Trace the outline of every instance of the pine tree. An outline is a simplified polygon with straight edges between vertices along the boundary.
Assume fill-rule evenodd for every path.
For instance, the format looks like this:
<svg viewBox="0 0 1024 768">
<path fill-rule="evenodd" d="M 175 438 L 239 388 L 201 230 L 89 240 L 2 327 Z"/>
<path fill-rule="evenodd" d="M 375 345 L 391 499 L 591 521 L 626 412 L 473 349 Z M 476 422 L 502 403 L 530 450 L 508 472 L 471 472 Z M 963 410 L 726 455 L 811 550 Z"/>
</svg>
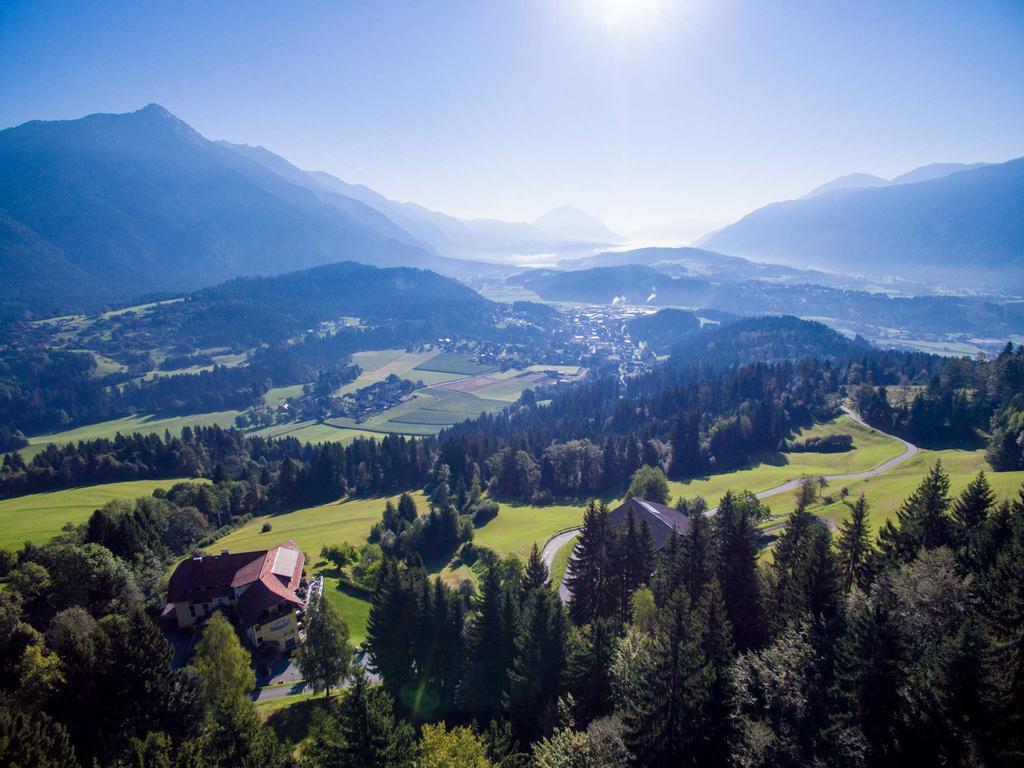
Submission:
<svg viewBox="0 0 1024 768">
<path fill-rule="evenodd" d="M 414 731 L 408 723 L 396 720 L 393 713 L 394 702 L 382 689 L 371 687 L 363 667 L 356 664 L 351 676 L 351 686 L 339 704 L 336 716 L 321 713 L 316 717 L 310 730 L 309 743 L 303 753 L 304 763 L 311 768 L 411 768 L 415 755 Z"/>
<path fill-rule="evenodd" d="M 64 727 L 43 713 L 32 713 L 0 706 L 0 764 L 20 768 L 78 768 L 79 764 L 72 743 Z"/>
<path fill-rule="evenodd" d="M 549 574 L 546 566 L 541 558 L 537 545 L 534 543 L 523 575 L 521 588 L 522 598 L 524 600 L 535 590 L 544 588 L 547 583 Z"/>
<path fill-rule="evenodd" d="M 903 694 L 906 678 L 904 666 L 906 658 L 905 642 L 899 628 L 898 607 L 890 586 L 883 581 L 873 589 L 871 597 L 854 613 L 849 630 L 839 645 L 833 697 L 837 703 L 831 738 L 839 745 L 863 745 L 867 752 L 863 759 L 867 766 L 899 765 L 902 756 L 900 745 L 900 730 L 905 714 L 906 705 Z"/>
<path fill-rule="evenodd" d="M 508 686 L 508 672 L 511 661 L 507 648 L 509 628 L 505 627 L 503 591 L 497 567 L 492 566 L 485 572 L 481 586 L 481 594 L 476 607 L 468 620 L 466 643 L 467 671 L 460 695 L 462 706 L 467 716 L 482 724 L 500 718 L 502 701 Z"/>
<path fill-rule="evenodd" d="M 903 503 L 897 513 L 897 522 L 888 521 L 881 530 L 879 537 L 879 555 L 883 563 L 906 563 L 913 559 L 921 548 L 930 549 L 950 544 L 952 539 L 950 520 L 948 514 L 950 504 L 949 495 L 949 478 L 944 471 L 940 461 L 936 461 L 926 477 L 915 491 Z"/>
<path fill-rule="evenodd" d="M 581 726 L 586 726 L 591 720 L 609 714 L 612 709 L 612 687 L 610 671 L 618 643 L 619 624 L 610 619 L 598 619 L 592 624 L 576 630 L 569 659 L 568 672 L 575 705 L 574 713 Z"/>
<path fill-rule="evenodd" d="M 404 493 L 399 497 L 398 508 L 399 517 L 409 523 L 414 522 L 417 516 L 417 509 L 415 501 L 410 494 Z"/>
<path fill-rule="evenodd" d="M 715 538 L 718 543 L 717 576 L 720 583 L 728 617 L 733 629 L 733 639 L 737 650 L 741 652 L 762 646 L 765 636 L 765 620 L 757 571 L 756 523 L 766 514 L 757 499 L 748 492 L 740 496 L 727 492 L 721 500 L 713 522 Z"/>
<path fill-rule="evenodd" d="M 526 601 L 515 642 L 516 655 L 509 677 L 508 710 L 514 733 L 522 744 L 528 744 L 549 734 L 557 719 L 557 707 L 566 655 L 566 624 L 564 610 L 558 597 L 549 590 L 534 591 Z"/>
<path fill-rule="evenodd" d="M 323 690 L 330 697 L 331 688 L 336 685 L 347 675 L 353 652 L 349 639 L 349 628 L 334 606 L 321 595 L 308 602 L 306 609 L 306 638 L 296 654 L 296 662 L 305 679 L 316 694 Z"/>
<path fill-rule="evenodd" d="M 569 560 L 565 583 L 572 596 L 570 612 L 574 622 L 578 625 L 589 623 L 596 617 L 609 614 L 605 612 L 609 604 L 617 602 L 618 591 L 609 577 L 610 556 L 608 514 L 605 505 L 598 506 L 591 500 L 586 509 L 581 531 Z"/>
<path fill-rule="evenodd" d="M 840 532 L 837 542 L 837 561 L 842 588 L 847 594 L 855 585 L 865 590 L 868 582 L 868 564 L 872 549 L 870 541 L 870 528 L 867 517 L 868 502 L 862 493 L 855 503 L 846 505 L 850 508 L 850 517 L 840 522 Z"/>
<path fill-rule="evenodd" d="M 408 579 L 403 577 L 402 566 L 386 557 L 382 562 L 376 581 L 367 626 L 367 644 L 372 660 L 372 668 L 381 675 L 385 687 L 393 697 L 398 697 L 413 678 L 415 640 L 406 628 L 414 626 L 416 610 L 415 598 L 408 586 Z"/>
<path fill-rule="evenodd" d="M 952 518 L 955 531 L 955 537 L 962 550 L 962 558 L 965 563 L 972 564 L 977 553 L 978 541 L 989 513 L 995 503 L 996 498 L 983 471 L 981 471 L 968 485 L 953 505 Z"/>
</svg>

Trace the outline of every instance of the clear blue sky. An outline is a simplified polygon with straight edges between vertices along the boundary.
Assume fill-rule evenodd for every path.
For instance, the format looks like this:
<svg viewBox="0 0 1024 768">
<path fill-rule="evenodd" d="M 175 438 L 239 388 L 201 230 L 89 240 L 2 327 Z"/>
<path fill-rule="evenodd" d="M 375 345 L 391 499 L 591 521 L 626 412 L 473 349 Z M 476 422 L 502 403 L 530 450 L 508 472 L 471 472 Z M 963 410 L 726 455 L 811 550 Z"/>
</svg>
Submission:
<svg viewBox="0 0 1024 768">
<path fill-rule="evenodd" d="M 0 1 L 0 127 L 35 119 L 65 119 L 99 111 L 124 112 L 157 101 L 210 137 L 263 145 L 303 167 L 322 169 L 388 194 L 458 215 L 530 219 L 559 203 L 583 207 L 633 237 L 688 239 L 772 200 L 794 197 L 835 176 L 857 170 L 891 176 L 932 161 L 1004 160 L 1024 154 L 1024 1 L 1011 2 L 711 0 L 483 0 L 479 2 L 240 3 L 53 2 Z"/>
</svg>

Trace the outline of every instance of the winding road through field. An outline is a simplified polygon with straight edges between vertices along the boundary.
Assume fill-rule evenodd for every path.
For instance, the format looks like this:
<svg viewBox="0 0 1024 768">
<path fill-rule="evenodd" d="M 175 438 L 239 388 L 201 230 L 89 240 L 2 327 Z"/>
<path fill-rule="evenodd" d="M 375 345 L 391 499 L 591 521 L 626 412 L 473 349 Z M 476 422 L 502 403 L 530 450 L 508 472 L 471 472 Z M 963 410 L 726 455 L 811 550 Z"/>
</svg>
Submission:
<svg viewBox="0 0 1024 768">
<path fill-rule="evenodd" d="M 864 427 L 875 431 L 901 443 L 905 449 L 900 455 L 866 471 L 823 476 L 828 482 L 866 479 L 880 475 L 909 460 L 919 452 L 919 448 L 912 443 L 873 427 L 864 422 L 855 412 L 845 406 L 841 409 L 855 422 Z M 578 536 L 579 528 L 567 531 L 560 532 L 546 542 L 540 556 L 550 572 L 555 558 L 563 547 Z M 801 481 L 798 477 L 772 488 L 756 493 L 755 497 L 761 500 L 795 490 Z M 559 595 L 563 602 L 569 602 L 571 595 L 564 582 L 564 577 L 558 588 Z M 717 511 L 717 507 L 709 509 L 706 514 L 712 515 Z"/>
</svg>

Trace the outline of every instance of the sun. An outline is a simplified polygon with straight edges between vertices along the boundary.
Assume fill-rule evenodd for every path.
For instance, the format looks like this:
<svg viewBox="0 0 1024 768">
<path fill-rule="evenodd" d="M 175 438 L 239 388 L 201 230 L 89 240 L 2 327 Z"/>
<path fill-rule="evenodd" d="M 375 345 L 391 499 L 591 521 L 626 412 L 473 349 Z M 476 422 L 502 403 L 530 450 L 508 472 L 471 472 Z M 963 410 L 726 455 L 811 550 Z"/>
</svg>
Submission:
<svg viewBox="0 0 1024 768">
<path fill-rule="evenodd" d="M 597 0 L 597 4 L 601 18 L 606 28 L 611 31 L 650 22 L 656 15 L 663 3 L 658 0 Z"/>
</svg>

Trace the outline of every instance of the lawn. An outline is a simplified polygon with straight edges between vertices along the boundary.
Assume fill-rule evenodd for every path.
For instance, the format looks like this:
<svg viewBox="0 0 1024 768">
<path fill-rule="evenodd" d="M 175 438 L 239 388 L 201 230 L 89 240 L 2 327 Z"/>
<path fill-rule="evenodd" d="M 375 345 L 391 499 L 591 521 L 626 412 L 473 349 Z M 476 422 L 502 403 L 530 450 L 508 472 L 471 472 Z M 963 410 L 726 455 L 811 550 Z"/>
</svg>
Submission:
<svg viewBox="0 0 1024 768">
<path fill-rule="evenodd" d="M 119 433 L 124 435 L 136 432 L 146 434 L 154 433 L 162 435 L 166 429 L 175 435 L 179 435 L 184 427 L 211 426 L 233 427 L 235 418 L 242 411 L 230 410 L 177 417 L 161 418 L 139 415 L 120 418 L 74 428 L 60 432 L 30 437 L 28 446 L 20 451 L 27 462 L 51 443 L 62 445 L 83 440 L 92 440 L 104 438 L 111 439 Z"/>
<path fill-rule="evenodd" d="M 525 560 L 535 542 L 539 548 L 555 533 L 582 524 L 584 505 L 554 505 L 546 507 L 501 503 L 497 517 L 474 531 L 474 543 L 490 548 L 503 555 L 516 554 Z"/>
<path fill-rule="evenodd" d="M 854 440 L 854 449 L 844 453 L 797 453 L 781 454 L 770 461 L 751 468 L 682 482 L 669 482 L 672 498 L 703 496 L 712 507 L 727 490 L 761 492 L 803 475 L 828 475 L 854 473 L 870 469 L 901 454 L 904 448 L 899 441 L 860 425 L 844 415 L 826 424 L 817 425 L 798 434 L 796 440 L 833 434 L 850 434 Z"/>
<path fill-rule="evenodd" d="M 133 500 L 138 497 L 151 495 L 156 488 L 168 488 L 188 478 L 181 479 L 142 480 L 87 486 L 63 490 L 28 495 L 10 499 L 0 500 L 0 548 L 13 550 L 19 548 L 27 541 L 37 544 L 43 544 L 59 533 L 66 523 L 83 524 L 95 510 L 112 500 Z"/>
<path fill-rule="evenodd" d="M 325 544 L 339 544 L 346 541 L 358 547 L 366 541 L 372 525 L 380 520 L 387 498 L 376 497 L 367 499 L 348 499 L 277 515 L 256 517 L 210 546 L 209 551 L 214 552 L 226 548 L 232 551 L 246 551 L 264 549 L 290 539 L 294 539 L 314 563 L 318 562 L 321 549 Z M 421 491 L 413 494 L 421 514 L 427 510 L 427 503 Z M 272 532 L 261 533 L 261 527 L 268 521 L 272 526 Z M 397 503 L 398 495 L 391 499 Z"/>
</svg>

